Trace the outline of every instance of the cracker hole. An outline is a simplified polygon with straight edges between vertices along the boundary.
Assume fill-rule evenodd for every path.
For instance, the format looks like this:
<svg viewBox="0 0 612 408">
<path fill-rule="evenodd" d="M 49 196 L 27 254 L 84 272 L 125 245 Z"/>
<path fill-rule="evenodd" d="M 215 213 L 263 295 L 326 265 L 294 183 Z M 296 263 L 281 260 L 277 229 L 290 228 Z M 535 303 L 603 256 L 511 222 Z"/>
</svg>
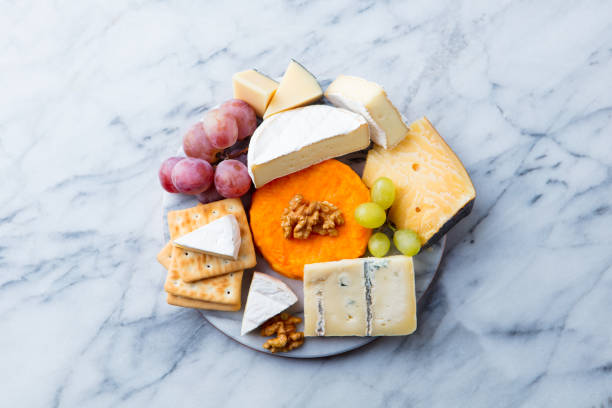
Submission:
<svg viewBox="0 0 612 408">
<path fill-rule="evenodd" d="M 234 276 L 233 272 L 232 274 L 231 272 L 229 275 L 230 278 Z"/>
<path fill-rule="evenodd" d="M 188 252 L 184 252 L 185 256 L 189 256 L 189 253 Z"/>
<path fill-rule="evenodd" d="M 198 214 L 194 214 L 193 218 L 196 219 L 197 219 L 201 216 Z"/>
<path fill-rule="evenodd" d="M 226 292 L 227 295 L 230 295 L 231 294 L 231 290 L 227 289 Z"/>
<path fill-rule="evenodd" d="M 212 210 L 212 214 L 215 215 L 217 214 L 217 210 Z"/>
<path fill-rule="evenodd" d="M 207 269 L 211 269 L 213 267 L 209 264 L 207 264 L 206 267 Z"/>
<path fill-rule="evenodd" d="M 412 168 L 414 171 L 418 171 L 420 166 L 419 165 L 418 163 L 414 163 L 412 164 Z"/>
<path fill-rule="evenodd" d="M 415 210 L 417 213 L 421 211 L 420 207 L 416 207 Z"/>
</svg>

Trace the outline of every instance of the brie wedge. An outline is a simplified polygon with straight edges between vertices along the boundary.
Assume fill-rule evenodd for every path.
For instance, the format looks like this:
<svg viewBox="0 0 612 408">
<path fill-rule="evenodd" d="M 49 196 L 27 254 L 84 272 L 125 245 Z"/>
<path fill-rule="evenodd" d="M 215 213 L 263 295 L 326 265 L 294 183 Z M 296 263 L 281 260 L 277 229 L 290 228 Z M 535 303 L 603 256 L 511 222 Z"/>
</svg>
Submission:
<svg viewBox="0 0 612 408">
<path fill-rule="evenodd" d="M 178 238 L 173 241 L 174 245 L 192 251 L 220 257 L 222 258 L 236 260 L 238 255 L 241 244 L 240 228 L 237 220 L 235 216 L 231 214 L 217 219 L 189 233 Z"/>
<path fill-rule="evenodd" d="M 285 310 L 297 302 L 297 297 L 285 283 L 264 273 L 254 272 L 248 295 L 242 322 L 241 336 L 253 330 L 272 317 Z"/>
<path fill-rule="evenodd" d="M 323 96 L 323 92 L 315 77 L 300 64 L 291 60 L 279 85 L 263 116 L 264 119 L 280 112 L 299 107 L 315 102 Z"/>
<path fill-rule="evenodd" d="M 325 160 L 367 148 L 370 142 L 368 125 L 363 117 L 347 110 L 324 105 L 312 105 L 276 114 L 263 122 L 255 131 L 250 142 L 248 154 L 248 169 L 254 184 L 258 188 L 272 180 L 298 171 Z"/>
<path fill-rule="evenodd" d="M 390 101 L 382 87 L 375 83 L 357 77 L 341 75 L 329 85 L 325 92 L 325 97 L 335 106 L 347 109 L 364 116 L 370 125 L 370 135 L 373 142 L 387 149 L 393 147 L 406 137 L 409 129 L 404 123 L 400 114 Z"/>
</svg>

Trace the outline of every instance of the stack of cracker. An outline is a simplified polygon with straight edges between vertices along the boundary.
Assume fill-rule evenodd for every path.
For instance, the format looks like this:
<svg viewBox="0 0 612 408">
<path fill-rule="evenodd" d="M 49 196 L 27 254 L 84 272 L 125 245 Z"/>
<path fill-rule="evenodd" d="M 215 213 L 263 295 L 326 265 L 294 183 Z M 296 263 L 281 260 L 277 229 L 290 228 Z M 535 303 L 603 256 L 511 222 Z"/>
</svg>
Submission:
<svg viewBox="0 0 612 408">
<path fill-rule="evenodd" d="M 229 311 L 238 311 L 241 307 L 241 289 L 243 270 L 256 266 L 256 257 L 253 242 L 245 211 L 240 199 L 226 199 L 223 200 L 182 210 L 168 212 L 167 217 L 171 239 L 158 254 L 157 259 L 168 271 L 164 289 L 168 293 L 167 300 L 168 304 L 185 307 Z M 173 240 L 191 232 L 217 219 L 232 213 L 236 218 L 240 227 L 241 244 L 237 260 L 230 260 L 210 255 L 189 251 L 174 245 Z"/>
</svg>

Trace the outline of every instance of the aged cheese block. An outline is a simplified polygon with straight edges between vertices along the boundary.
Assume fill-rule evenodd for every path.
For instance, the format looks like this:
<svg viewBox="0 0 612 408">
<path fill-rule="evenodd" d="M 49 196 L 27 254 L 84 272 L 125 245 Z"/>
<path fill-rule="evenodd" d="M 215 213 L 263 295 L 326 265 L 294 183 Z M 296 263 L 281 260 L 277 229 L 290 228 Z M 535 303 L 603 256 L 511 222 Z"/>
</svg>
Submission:
<svg viewBox="0 0 612 408">
<path fill-rule="evenodd" d="M 246 71 L 239 72 L 233 75 L 233 90 L 234 98 L 243 100 L 251 106 L 259 117 L 263 117 L 264 113 L 267 108 L 279 85 L 279 83 L 255 70 L 251 69 Z"/>
<path fill-rule="evenodd" d="M 329 85 L 325 92 L 325 96 L 333 105 L 343 108 L 348 109 L 365 117 L 370 127 L 370 136 L 373 142 L 385 148 L 391 148 L 404 139 L 408 132 L 408 128 L 404 123 L 400 114 L 388 98 L 383 88 L 377 84 L 358 77 L 341 75 Z"/>
<path fill-rule="evenodd" d="M 276 92 L 264 114 L 264 119 L 283 111 L 307 105 L 316 101 L 321 98 L 323 94 L 322 90 L 315 77 L 300 64 L 293 60 L 289 64 L 287 69 Z"/>
<path fill-rule="evenodd" d="M 361 258 L 305 265 L 304 270 L 304 303 L 305 325 L 304 332 L 306 336 L 362 336 L 405 335 L 413 333 L 416 329 L 416 303 L 413 264 L 411 257 L 399 256 L 393 256 L 384 258 Z"/>
<path fill-rule="evenodd" d="M 461 162 L 426 118 L 422 118 L 411 124 L 408 136 L 390 151 L 376 145 L 368 154 L 363 176 L 364 183 L 371 187 L 377 178 L 384 176 L 390 178 L 396 186 L 396 199 L 389 213 L 389 219 L 400 228 L 407 228 L 416 231 L 423 245 L 430 245 L 440 238 L 461 219 L 471 212 L 476 193 L 470 178 Z"/>
<path fill-rule="evenodd" d="M 325 105 L 313 105 L 280 113 L 265 120 L 256 130 L 251 138 L 248 154 L 248 170 L 257 189 L 272 180 L 295 172 L 328 159 L 346 154 L 366 148 L 370 143 L 368 126 L 363 117 L 347 110 Z"/>
</svg>

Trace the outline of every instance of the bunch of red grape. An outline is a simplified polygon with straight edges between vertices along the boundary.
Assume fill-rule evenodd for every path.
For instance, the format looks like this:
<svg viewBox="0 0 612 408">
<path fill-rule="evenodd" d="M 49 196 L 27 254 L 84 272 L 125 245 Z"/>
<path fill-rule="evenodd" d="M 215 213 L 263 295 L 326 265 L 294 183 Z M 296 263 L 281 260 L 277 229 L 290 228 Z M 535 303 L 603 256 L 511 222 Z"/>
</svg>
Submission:
<svg viewBox="0 0 612 408">
<path fill-rule="evenodd" d="M 240 197 L 248 192 L 251 185 L 251 181 L 246 165 L 246 153 L 239 153 L 236 158 L 230 158 L 220 159 L 220 154 L 225 151 L 231 152 L 238 142 L 251 136 L 257 126 L 256 114 L 252 107 L 244 101 L 237 99 L 232 99 L 222 104 L 219 108 L 207 112 L 201 121 L 195 124 L 185 135 L 183 141 L 183 150 L 188 157 L 170 157 L 163 162 L 159 171 L 159 177 L 162 187 L 170 193 L 180 193 L 196 195 L 199 201 L 205 203 L 226 198 Z"/>
</svg>

